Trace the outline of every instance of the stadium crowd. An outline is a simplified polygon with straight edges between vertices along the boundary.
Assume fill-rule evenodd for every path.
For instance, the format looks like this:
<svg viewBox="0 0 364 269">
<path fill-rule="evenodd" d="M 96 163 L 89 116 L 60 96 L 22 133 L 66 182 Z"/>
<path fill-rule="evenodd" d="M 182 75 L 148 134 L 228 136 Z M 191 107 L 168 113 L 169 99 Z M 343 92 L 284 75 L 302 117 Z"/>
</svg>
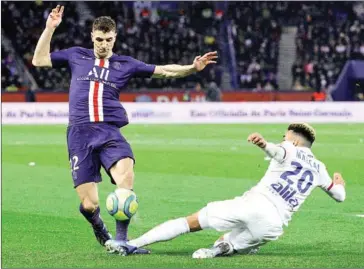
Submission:
<svg viewBox="0 0 364 269">
<path fill-rule="evenodd" d="M 258 1 L 254 2 L 247 2 L 243 5 L 239 2 L 235 2 L 229 3 L 228 17 L 232 22 L 232 32 L 237 65 L 237 71 L 239 86 L 241 88 L 263 88 L 269 90 L 278 88 L 276 77 L 278 64 L 279 44 L 281 33 L 281 26 L 278 21 L 279 17 L 279 10 L 285 10 L 288 6 L 283 2 L 263 2 Z"/>
<path fill-rule="evenodd" d="M 177 11 L 159 15 L 155 18 L 150 9 L 145 8 L 141 10 L 121 2 L 85 2 L 93 17 L 107 14 L 115 19 L 118 27 L 118 39 L 115 45 L 115 53 L 129 55 L 142 61 L 161 65 L 170 63 L 189 64 L 193 62 L 194 57 L 207 50 L 220 50 L 217 44 L 220 18 L 214 12 L 212 3 L 203 3 L 197 4 L 181 3 Z M 35 68 L 31 65 L 32 53 L 39 37 L 44 27 L 46 18 L 54 4 L 50 2 L 25 2 L 21 5 L 15 2 L 3 2 L 2 9 L 3 19 L 15 22 L 3 26 L 6 33 L 11 40 L 27 66 L 37 81 L 40 88 L 55 90 L 63 90 L 68 88 L 70 78 L 67 70 L 45 69 Z M 88 19 L 82 24 L 75 2 L 65 2 L 66 12 L 62 23 L 58 28 L 53 37 L 51 46 L 53 51 L 75 46 L 92 47 L 90 36 L 92 19 Z M 197 82 L 202 83 L 215 82 L 221 85 L 221 66 L 213 68 L 208 68 L 200 74 L 183 79 L 167 79 L 163 80 L 141 79 L 132 79 L 129 85 L 129 89 L 139 89 L 144 87 L 153 88 L 193 88 Z M 193 27 L 201 22 L 209 27 Z M 17 31 L 12 28 L 16 25 Z"/>
<path fill-rule="evenodd" d="M 296 60 L 292 68 L 292 85 L 294 90 L 316 89 L 325 90 L 333 86 L 347 60 L 354 59 L 359 59 L 364 60 L 364 30 L 363 17 L 361 17 L 361 7 L 351 2 L 318 2 L 302 4 L 300 9 L 297 26 L 296 47 Z"/>
<path fill-rule="evenodd" d="M 228 2 L 226 10 L 214 2 L 176 2 L 173 9 L 162 8 L 154 3 L 146 1 L 144 5 L 139 5 L 132 2 L 90 1 L 84 2 L 83 11 L 76 2 L 65 2 L 66 12 L 62 23 L 54 34 L 52 41 L 52 50 L 58 50 L 74 46 L 92 47 L 90 34 L 93 17 L 108 15 L 115 19 L 117 24 L 118 39 L 115 45 L 115 53 L 131 56 L 145 62 L 161 65 L 171 63 L 188 64 L 192 62 L 194 57 L 203 52 L 217 50 L 221 57 L 230 52 L 222 49 L 229 41 L 221 29 L 229 22 L 233 44 L 233 51 L 236 62 L 236 74 L 239 88 L 256 88 L 264 90 L 278 90 L 277 78 L 279 47 L 282 29 L 286 25 L 297 25 L 296 46 L 296 58 L 292 68 L 292 90 L 326 89 L 334 84 L 343 66 L 348 59 L 364 59 L 364 26 L 359 5 L 348 2 L 243 2 Z M 54 2 L 39 1 L 22 3 L 3 1 L 2 6 L 2 21 L 12 21 L 3 25 L 3 31 L 11 41 L 40 88 L 52 90 L 68 90 L 70 75 L 66 69 L 43 69 L 32 67 L 31 60 L 37 41 L 45 25 L 45 21 L 49 13 L 54 6 Z M 128 90 L 145 88 L 172 89 L 192 89 L 198 84 L 205 86 L 214 81 L 220 88 L 223 70 L 228 70 L 221 60 L 218 65 L 208 68 L 201 73 L 182 79 L 132 79 L 128 86 Z M 19 87 L 21 83 L 11 55 L 2 48 L 2 88 L 12 85 Z"/>
</svg>

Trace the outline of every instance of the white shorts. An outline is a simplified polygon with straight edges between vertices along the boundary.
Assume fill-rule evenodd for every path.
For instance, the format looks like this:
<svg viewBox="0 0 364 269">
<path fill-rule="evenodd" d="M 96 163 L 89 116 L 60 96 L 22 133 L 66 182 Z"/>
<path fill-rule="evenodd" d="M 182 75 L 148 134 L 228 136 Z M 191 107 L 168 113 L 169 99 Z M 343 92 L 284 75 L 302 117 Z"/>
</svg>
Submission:
<svg viewBox="0 0 364 269">
<path fill-rule="evenodd" d="M 263 244 L 269 241 L 275 240 L 283 234 L 283 223 L 276 208 L 266 197 L 259 193 L 247 192 L 242 196 L 234 198 L 236 199 L 208 203 L 199 213 L 199 222 L 202 229 L 212 228 L 218 231 L 232 231 L 224 235 L 224 239 L 230 242 L 236 251 L 249 249 Z"/>
</svg>

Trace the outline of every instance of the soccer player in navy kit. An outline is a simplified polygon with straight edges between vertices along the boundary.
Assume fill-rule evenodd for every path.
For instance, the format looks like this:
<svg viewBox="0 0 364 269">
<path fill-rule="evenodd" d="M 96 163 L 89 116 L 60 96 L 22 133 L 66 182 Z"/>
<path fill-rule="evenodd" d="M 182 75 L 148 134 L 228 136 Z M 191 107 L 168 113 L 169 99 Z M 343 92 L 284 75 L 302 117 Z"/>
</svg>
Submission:
<svg viewBox="0 0 364 269">
<path fill-rule="evenodd" d="M 128 124 L 127 114 L 119 100 L 120 91 L 125 88 L 130 78 L 137 77 L 170 78 L 184 77 L 202 70 L 209 64 L 216 63 L 217 52 L 209 52 L 202 56 L 197 56 L 192 65 L 169 65 L 159 66 L 147 64 L 128 56 L 114 54 L 112 50 L 116 39 L 116 25 L 114 20 L 105 16 L 96 18 L 93 24 L 91 35 L 94 46 L 93 50 L 80 47 L 74 47 L 50 53 L 50 44 L 52 36 L 57 26 L 61 23 L 64 10 L 63 6 L 58 5 L 50 14 L 46 22 L 46 27 L 37 44 L 32 62 L 34 66 L 43 67 L 62 67 L 69 66 L 72 73 L 69 98 L 69 125 L 67 131 L 67 142 L 74 186 L 81 201 L 80 212 L 89 221 L 100 244 L 104 245 L 108 239 L 117 250 L 118 243 L 127 240 L 128 221 L 116 221 L 116 239 L 112 239 L 100 216 L 99 201 L 97 183 L 102 181 L 100 171 L 102 166 L 106 171 L 117 188 L 133 189 L 134 177 L 134 156 L 129 144 L 121 134 L 119 128 Z M 149 252 L 139 248 L 136 253 L 144 254 Z"/>
</svg>

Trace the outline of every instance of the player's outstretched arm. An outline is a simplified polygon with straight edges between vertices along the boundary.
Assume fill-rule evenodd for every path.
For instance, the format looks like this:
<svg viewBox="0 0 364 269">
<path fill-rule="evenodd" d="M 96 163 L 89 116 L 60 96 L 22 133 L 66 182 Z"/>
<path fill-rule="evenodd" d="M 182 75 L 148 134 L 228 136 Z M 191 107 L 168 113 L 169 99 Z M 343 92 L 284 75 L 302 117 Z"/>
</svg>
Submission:
<svg viewBox="0 0 364 269">
<path fill-rule="evenodd" d="M 193 73 L 201 71 L 208 65 L 211 64 L 215 64 L 218 57 L 217 55 L 217 51 L 213 51 L 215 52 L 209 52 L 203 55 L 204 56 L 199 56 L 195 57 L 194 62 L 190 65 L 181 65 L 173 64 L 160 66 L 156 66 L 154 72 L 152 76 L 154 78 L 176 78 L 185 77 L 192 74 Z"/>
<path fill-rule="evenodd" d="M 279 162 L 281 162 L 285 159 L 286 155 L 286 151 L 282 146 L 278 146 L 272 143 L 267 142 L 260 133 L 253 133 L 249 135 L 247 140 L 252 143 L 256 145 L 264 151 L 269 157 L 274 159 Z"/>
<path fill-rule="evenodd" d="M 52 64 L 50 54 L 50 45 L 52 36 L 56 28 L 61 22 L 64 9 L 64 6 L 57 5 L 52 11 L 49 15 L 46 23 L 46 27 L 42 34 L 37 43 L 32 61 L 32 65 L 40 67 L 52 67 Z"/>
<path fill-rule="evenodd" d="M 338 202 L 342 202 L 345 200 L 346 196 L 345 186 L 345 182 L 341 174 L 339 173 L 334 173 L 333 177 L 332 182 L 325 191 L 335 200 Z"/>
</svg>

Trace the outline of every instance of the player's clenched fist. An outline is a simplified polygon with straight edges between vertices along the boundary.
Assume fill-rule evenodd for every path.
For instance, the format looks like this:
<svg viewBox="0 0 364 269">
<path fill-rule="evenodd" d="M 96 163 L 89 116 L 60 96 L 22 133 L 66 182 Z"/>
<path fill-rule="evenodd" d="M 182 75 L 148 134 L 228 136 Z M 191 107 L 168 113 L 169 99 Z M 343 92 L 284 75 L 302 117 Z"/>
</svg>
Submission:
<svg viewBox="0 0 364 269">
<path fill-rule="evenodd" d="M 260 147 L 261 148 L 265 148 L 265 147 L 267 143 L 261 134 L 257 133 L 253 133 L 249 135 L 247 140 L 252 143 Z"/>
<path fill-rule="evenodd" d="M 61 23 L 62 19 L 63 12 L 64 10 L 64 6 L 57 5 L 57 7 L 51 10 L 53 11 L 49 14 L 46 24 L 46 27 L 52 30 L 53 30 Z"/>
</svg>

